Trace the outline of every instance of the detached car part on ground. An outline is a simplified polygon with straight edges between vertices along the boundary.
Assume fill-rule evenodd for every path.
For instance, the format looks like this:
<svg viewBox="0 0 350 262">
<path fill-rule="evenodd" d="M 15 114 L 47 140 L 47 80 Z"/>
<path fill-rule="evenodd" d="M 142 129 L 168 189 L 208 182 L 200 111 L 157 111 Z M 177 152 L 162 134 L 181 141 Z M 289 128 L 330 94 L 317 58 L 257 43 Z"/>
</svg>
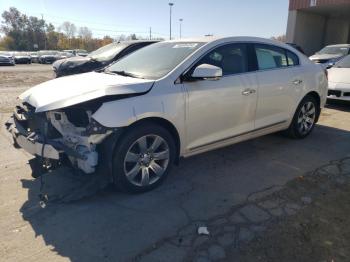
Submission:
<svg viewBox="0 0 350 262">
<path fill-rule="evenodd" d="M 331 99 L 337 100 L 350 101 L 350 55 L 349 55 L 344 58 L 335 64 L 332 68 L 328 69 L 329 87 L 328 94 L 328 98 Z"/>
<path fill-rule="evenodd" d="M 281 130 L 296 138 L 303 138 L 310 134 L 314 127 L 327 96 L 327 79 L 324 70 L 290 46 L 270 40 L 246 37 L 210 38 L 160 42 L 138 50 L 113 64 L 103 72 L 94 72 L 60 78 L 46 82 L 28 90 L 20 96 L 22 102 L 6 125 L 13 135 L 15 144 L 42 160 L 46 166 L 54 166 L 55 162 L 66 161 L 86 173 L 92 173 L 99 167 L 106 167 L 117 187 L 127 192 L 144 192 L 158 186 L 166 177 L 172 166 L 181 157 L 187 157 Z"/>
<path fill-rule="evenodd" d="M 128 41 L 112 43 L 102 47 L 92 52 L 85 57 L 77 56 L 79 57 L 73 57 L 56 61 L 53 65 L 53 69 L 57 77 L 76 74 L 81 73 L 89 72 L 101 69 L 116 61 L 129 54 L 141 48 L 156 42 L 158 41 L 144 41 L 138 40 L 136 41 Z"/>
</svg>

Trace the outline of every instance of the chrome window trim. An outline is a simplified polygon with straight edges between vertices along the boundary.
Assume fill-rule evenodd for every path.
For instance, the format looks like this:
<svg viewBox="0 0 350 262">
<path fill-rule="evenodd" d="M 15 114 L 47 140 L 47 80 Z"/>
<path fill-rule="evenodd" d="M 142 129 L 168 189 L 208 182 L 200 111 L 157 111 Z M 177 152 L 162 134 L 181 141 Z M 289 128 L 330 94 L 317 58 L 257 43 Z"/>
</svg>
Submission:
<svg viewBox="0 0 350 262">
<path fill-rule="evenodd" d="M 290 51 L 291 52 L 298 57 L 299 61 L 299 64 L 297 65 L 283 67 L 279 67 L 268 69 L 258 69 L 256 70 L 239 73 L 222 76 L 222 78 L 227 77 L 237 76 L 240 75 L 253 73 L 262 72 L 275 70 L 288 69 L 296 67 L 300 67 L 302 66 L 300 62 L 300 56 L 294 52 L 286 48 L 280 46 L 257 41 L 232 41 L 234 42 L 229 42 L 220 44 L 215 46 L 210 49 L 204 54 L 202 55 L 197 59 L 185 70 L 183 72 L 177 79 L 187 74 L 197 62 L 198 62 L 205 56 L 215 49 L 225 45 L 234 44 L 261 44 L 270 46 L 280 48 L 286 51 Z M 181 83 L 184 81 L 180 81 Z"/>
</svg>

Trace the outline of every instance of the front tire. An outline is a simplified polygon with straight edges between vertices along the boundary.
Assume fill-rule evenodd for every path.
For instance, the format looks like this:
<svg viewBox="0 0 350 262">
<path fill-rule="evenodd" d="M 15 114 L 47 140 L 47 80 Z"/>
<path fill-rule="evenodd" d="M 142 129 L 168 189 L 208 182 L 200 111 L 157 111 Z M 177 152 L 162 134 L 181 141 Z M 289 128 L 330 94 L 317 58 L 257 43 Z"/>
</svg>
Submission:
<svg viewBox="0 0 350 262">
<path fill-rule="evenodd" d="M 301 101 L 295 113 L 291 124 L 286 131 L 286 133 L 289 137 L 301 139 L 307 137 L 313 130 L 320 113 L 320 109 L 318 104 L 315 98 L 309 95 Z"/>
<path fill-rule="evenodd" d="M 140 193 L 149 191 L 160 185 L 165 179 L 173 165 L 175 157 L 176 149 L 173 137 L 166 129 L 161 126 L 150 123 L 143 123 L 135 126 L 126 131 L 125 135 L 121 137 L 114 151 L 112 173 L 114 182 L 119 190 L 130 193 Z"/>
</svg>

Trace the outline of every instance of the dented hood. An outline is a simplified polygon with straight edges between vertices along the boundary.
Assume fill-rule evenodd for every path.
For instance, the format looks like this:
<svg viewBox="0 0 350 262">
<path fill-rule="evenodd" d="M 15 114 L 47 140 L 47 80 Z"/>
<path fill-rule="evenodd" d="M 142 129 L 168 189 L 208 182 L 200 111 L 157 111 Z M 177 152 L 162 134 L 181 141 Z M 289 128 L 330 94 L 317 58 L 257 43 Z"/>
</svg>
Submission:
<svg viewBox="0 0 350 262">
<path fill-rule="evenodd" d="M 21 94 L 19 97 L 22 101 L 28 103 L 36 108 L 36 112 L 41 112 L 63 108 L 98 98 L 111 95 L 119 95 L 143 93 L 151 89 L 154 82 L 153 80 L 140 79 L 111 74 L 93 72 L 82 74 L 59 78 L 45 82 L 34 87 Z"/>
</svg>

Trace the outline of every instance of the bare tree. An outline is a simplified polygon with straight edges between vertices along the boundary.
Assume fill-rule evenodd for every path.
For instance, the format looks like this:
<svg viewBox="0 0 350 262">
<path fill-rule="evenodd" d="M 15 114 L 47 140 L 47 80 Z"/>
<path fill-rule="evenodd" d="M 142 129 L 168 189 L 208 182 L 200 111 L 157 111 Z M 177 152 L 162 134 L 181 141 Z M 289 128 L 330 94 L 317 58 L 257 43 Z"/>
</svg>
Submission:
<svg viewBox="0 0 350 262">
<path fill-rule="evenodd" d="M 125 41 L 126 40 L 126 36 L 124 34 L 120 34 L 122 35 L 116 37 L 117 41 Z"/>
<path fill-rule="evenodd" d="M 74 24 L 67 21 L 63 22 L 62 24 L 59 28 L 59 30 L 62 30 L 63 32 L 67 37 L 68 38 L 73 38 L 75 35 L 77 30 L 75 25 Z"/>
<path fill-rule="evenodd" d="M 282 35 L 275 37 L 271 37 L 272 40 L 274 40 L 282 42 L 286 42 L 286 35 Z"/>
<path fill-rule="evenodd" d="M 84 27 L 80 27 L 78 33 L 79 37 L 80 37 L 84 40 L 90 40 L 92 38 L 92 34 L 91 30 L 87 27 L 86 26 Z"/>
</svg>

